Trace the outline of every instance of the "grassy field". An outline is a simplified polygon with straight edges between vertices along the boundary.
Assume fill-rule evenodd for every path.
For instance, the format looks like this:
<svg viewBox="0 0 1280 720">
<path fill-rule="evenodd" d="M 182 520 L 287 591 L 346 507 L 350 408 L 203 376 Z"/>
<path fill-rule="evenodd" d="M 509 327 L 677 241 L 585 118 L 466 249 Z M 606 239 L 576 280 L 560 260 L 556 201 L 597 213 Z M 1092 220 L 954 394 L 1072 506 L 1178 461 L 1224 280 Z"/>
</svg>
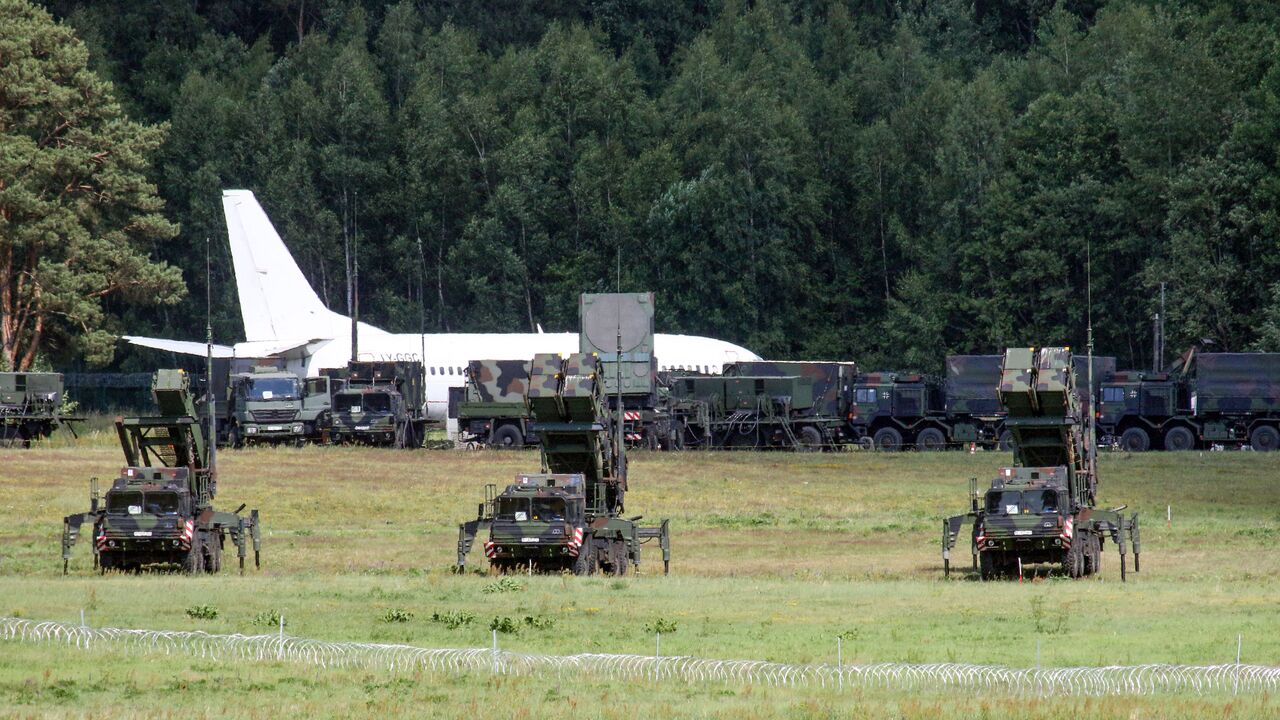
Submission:
<svg viewBox="0 0 1280 720">
<path fill-rule="evenodd" d="M 1044 666 L 1234 661 L 1237 634 L 1244 635 L 1244 662 L 1280 665 L 1280 455 L 1245 453 L 1107 455 L 1100 465 L 1104 503 L 1127 504 L 1143 513 L 1143 572 L 1121 585 L 1113 547 L 1107 547 L 1101 578 L 1073 582 L 1056 578 L 1020 584 L 941 579 L 940 518 L 965 509 L 968 477 L 986 479 L 1007 456 L 996 454 L 633 454 L 628 512 L 673 520 L 673 574 L 664 578 L 652 552 L 640 578 L 520 577 L 516 591 L 492 592 L 493 577 L 451 575 L 457 523 L 474 515 L 485 482 L 502 482 L 539 464 L 534 453 L 429 451 L 401 452 L 353 448 L 257 449 L 221 454 L 221 507 L 260 507 L 265 530 L 263 570 L 242 577 L 96 576 L 85 544 L 77 548 L 69 577 L 62 577 L 58 543 L 62 515 L 86 509 L 89 475 L 109 481 L 121 461 L 103 437 L 32 450 L 0 449 L 0 614 L 77 621 L 82 608 L 93 625 L 251 633 L 269 631 L 265 617 L 282 612 L 291 634 L 322 639 L 397 642 L 439 647 L 486 646 L 492 619 L 510 617 L 520 630 L 499 637 L 504 649 L 534 652 L 653 652 L 652 624 L 661 619 L 678 627 L 662 637 L 662 653 L 799 662 L 832 662 L 836 634 L 845 635 L 845 662 L 948 661 L 1033 666 L 1038 639 Z M 1073 700 L 1045 702 L 947 695 L 844 694 L 739 687 L 602 683 L 586 679 L 559 686 L 532 679 L 426 676 L 417 678 L 266 663 L 249 665 L 0 644 L 0 709 L 11 715 L 277 716 L 288 709 L 323 716 L 381 713 L 444 716 L 535 717 L 566 710 L 589 717 L 968 717 L 973 716 L 1262 717 L 1280 712 L 1272 698 Z M 195 620 L 185 612 L 198 604 L 217 607 L 215 619 Z M 407 622 L 384 622 L 396 610 L 413 614 Z"/>
</svg>

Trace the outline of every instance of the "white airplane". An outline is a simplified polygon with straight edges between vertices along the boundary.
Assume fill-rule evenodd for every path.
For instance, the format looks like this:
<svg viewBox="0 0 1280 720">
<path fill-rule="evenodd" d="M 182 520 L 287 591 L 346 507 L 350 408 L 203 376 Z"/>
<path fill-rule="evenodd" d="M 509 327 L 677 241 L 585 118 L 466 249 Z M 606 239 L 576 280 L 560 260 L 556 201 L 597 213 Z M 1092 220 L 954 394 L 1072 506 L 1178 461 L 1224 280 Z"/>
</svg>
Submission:
<svg viewBox="0 0 1280 720">
<path fill-rule="evenodd" d="M 221 358 L 284 358 L 287 368 L 305 377 L 316 376 L 324 368 L 345 367 L 351 353 L 351 319 L 324 307 L 251 191 L 225 190 L 223 200 L 246 339 L 232 346 L 214 345 L 213 356 Z M 573 353 L 580 347 L 577 333 L 492 333 L 392 334 L 362 322 L 358 326 L 358 348 L 360 360 L 424 361 L 428 419 L 442 421 L 447 418 L 448 388 L 465 385 L 464 369 L 471 359 L 526 360 L 539 353 Z M 655 334 L 655 354 L 662 369 L 686 369 L 718 374 L 725 363 L 760 359 L 756 354 L 731 343 L 699 336 Z M 130 344 L 174 352 L 205 356 L 205 343 L 124 335 Z"/>
</svg>

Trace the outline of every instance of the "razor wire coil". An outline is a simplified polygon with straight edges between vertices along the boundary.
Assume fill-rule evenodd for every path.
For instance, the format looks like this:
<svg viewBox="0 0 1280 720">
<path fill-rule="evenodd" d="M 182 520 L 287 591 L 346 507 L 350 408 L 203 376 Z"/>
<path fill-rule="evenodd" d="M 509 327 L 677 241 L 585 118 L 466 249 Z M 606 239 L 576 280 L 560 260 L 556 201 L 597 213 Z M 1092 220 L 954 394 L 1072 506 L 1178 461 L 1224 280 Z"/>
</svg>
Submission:
<svg viewBox="0 0 1280 720">
<path fill-rule="evenodd" d="M 428 648 L 399 644 L 324 641 L 278 634 L 254 635 L 91 627 L 66 623 L 0 616 L 0 641 L 54 644 L 85 650 L 108 648 L 169 656 L 184 655 L 203 659 L 290 662 L 330 669 L 379 669 L 392 672 L 483 673 L 520 676 L 553 674 L 563 679 L 588 675 L 623 681 L 745 684 L 785 688 L 860 689 L 917 692 L 956 690 L 996 692 L 1017 696 L 1073 696 L 1259 694 L 1280 691 L 1280 667 L 1239 664 L 1201 665 L 1151 664 L 1127 666 L 1073 667 L 1024 669 L 965 663 L 790 664 L 756 660 L 721 660 L 683 656 L 654 656 L 596 653 L 557 655 L 514 652 L 487 648 Z"/>
</svg>

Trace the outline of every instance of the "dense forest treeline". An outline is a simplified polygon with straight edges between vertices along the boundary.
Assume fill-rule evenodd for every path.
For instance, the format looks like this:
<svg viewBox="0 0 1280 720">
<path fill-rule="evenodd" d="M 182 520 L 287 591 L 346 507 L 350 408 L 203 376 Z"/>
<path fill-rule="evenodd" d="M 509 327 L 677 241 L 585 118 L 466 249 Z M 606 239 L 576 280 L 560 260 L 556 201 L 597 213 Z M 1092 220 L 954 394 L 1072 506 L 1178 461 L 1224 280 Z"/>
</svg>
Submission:
<svg viewBox="0 0 1280 720">
<path fill-rule="evenodd" d="M 107 3 L 54 0 L 45 6 L 86 41 L 92 68 L 111 82 L 131 119 L 169 126 L 151 172 L 180 235 L 154 245 L 155 255 L 182 269 L 190 293 L 179 305 L 137 308 L 113 300 L 110 309 L 129 330 L 190 339 L 203 338 L 205 237 L 214 238 L 214 332 L 221 342 L 239 339 L 240 325 L 220 203 L 222 188 L 253 189 L 326 304 L 346 312 L 344 237 L 358 240 L 361 318 L 392 331 L 573 330 L 579 292 L 646 289 L 658 292 L 658 328 L 734 340 L 767 357 L 855 358 L 866 364 L 938 370 L 947 352 L 991 352 L 1009 344 L 1084 344 L 1089 268 L 1096 347 L 1130 366 L 1151 364 L 1150 320 L 1165 282 L 1169 352 L 1205 338 L 1228 350 L 1280 349 L 1280 53 L 1280 6 L 1268 0 L 902 0 L 527 2 L 300 0 Z"/>
</svg>

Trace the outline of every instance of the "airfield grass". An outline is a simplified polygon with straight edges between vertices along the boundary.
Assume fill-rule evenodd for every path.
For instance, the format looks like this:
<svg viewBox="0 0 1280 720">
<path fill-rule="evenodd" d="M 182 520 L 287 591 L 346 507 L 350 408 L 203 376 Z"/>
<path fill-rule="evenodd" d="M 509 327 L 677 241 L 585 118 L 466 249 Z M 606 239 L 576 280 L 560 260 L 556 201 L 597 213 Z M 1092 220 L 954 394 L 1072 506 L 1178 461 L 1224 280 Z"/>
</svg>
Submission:
<svg viewBox="0 0 1280 720">
<path fill-rule="evenodd" d="M 459 522 L 474 516 L 485 482 L 505 483 L 517 472 L 538 469 L 536 452 L 393 451 L 359 448 L 252 449 L 220 453 L 220 508 L 258 507 L 264 520 L 263 568 L 243 576 L 95 575 L 86 543 L 76 548 L 69 577 L 62 577 L 58 541 L 62 515 L 87 509 L 88 475 L 109 483 L 121 461 L 107 433 L 89 431 L 81 441 L 0 451 L 0 614 L 77 622 L 83 609 L 91 625 L 249 633 L 272 632 L 263 619 L 273 611 L 283 614 L 290 634 L 319 639 L 407 643 L 427 647 L 488 647 L 491 620 L 510 617 L 519 631 L 498 636 L 503 649 L 543 653 L 652 653 L 655 621 L 677 625 L 662 637 L 662 654 L 791 662 L 834 662 L 836 635 L 843 634 L 845 663 L 949 661 L 1034 666 L 1038 641 L 1043 666 L 1233 662 L 1237 635 L 1243 636 L 1244 662 L 1280 665 L 1280 454 L 1197 453 L 1106 454 L 1100 464 L 1102 500 L 1142 512 L 1143 570 L 1122 585 L 1114 546 L 1107 546 L 1099 579 L 980 583 L 967 574 L 943 581 L 939 545 L 942 517 L 966 510 L 968 478 L 988 479 L 1007 454 L 745 453 L 632 454 L 628 513 L 672 520 L 672 575 L 663 577 L 656 547 L 647 545 L 641 575 L 625 578 L 519 577 L 516 590 L 495 593 L 495 577 L 451 574 Z M 277 716 L 288 711 L 324 716 L 383 713 L 452 717 L 535 717 L 566 711 L 589 717 L 1049 717 L 1265 717 L 1280 712 L 1274 698 L 1122 698 L 1039 701 L 951 694 L 859 693 L 582 679 L 560 684 L 548 680 L 327 670 L 284 663 L 240 663 L 0 643 L 0 710 L 9 715 Z M 216 607 L 217 618 L 197 621 L 185 612 L 198 604 Z M 394 610 L 413 614 L 407 622 L 383 621 Z M 436 620 L 450 614 L 473 619 L 457 625 Z"/>
</svg>

